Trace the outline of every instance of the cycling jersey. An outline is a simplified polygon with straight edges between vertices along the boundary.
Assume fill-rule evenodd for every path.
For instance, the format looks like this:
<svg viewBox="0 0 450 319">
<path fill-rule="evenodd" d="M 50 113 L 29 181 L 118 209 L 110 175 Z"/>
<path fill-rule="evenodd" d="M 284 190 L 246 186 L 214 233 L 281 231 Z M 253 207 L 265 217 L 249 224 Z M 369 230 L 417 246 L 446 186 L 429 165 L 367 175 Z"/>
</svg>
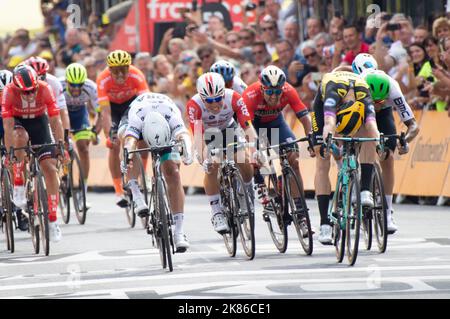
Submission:
<svg viewBox="0 0 450 319">
<path fill-rule="evenodd" d="M 165 95 L 157 93 L 145 93 L 138 96 L 131 104 L 128 113 L 128 125 L 125 132 L 125 136 L 130 136 L 140 140 L 146 114 L 149 112 L 157 112 L 164 116 L 170 127 L 173 138 L 182 133 L 187 132 L 181 113 L 175 103 L 170 98 Z"/>
<path fill-rule="evenodd" d="M 228 88 L 230 88 L 241 95 L 242 95 L 245 90 L 246 88 L 247 90 L 247 85 L 242 79 L 237 76 L 234 76 L 233 78 L 231 87 Z"/>
<path fill-rule="evenodd" d="M 375 112 L 373 103 L 367 83 L 358 75 L 351 72 L 343 71 L 334 71 L 336 72 L 326 73 L 323 77 L 319 90 L 316 97 L 316 103 L 322 103 L 323 111 L 324 115 L 328 115 L 335 116 L 336 112 L 338 111 L 343 99 L 347 94 L 350 89 L 352 82 L 354 87 L 354 100 L 362 102 L 365 106 L 365 120 L 375 120 Z"/>
<path fill-rule="evenodd" d="M 54 75 L 47 73 L 46 75 L 45 82 L 49 84 L 52 90 L 57 104 L 60 110 L 67 109 L 66 99 L 63 92 L 63 88 L 59 80 Z"/>
<path fill-rule="evenodd" d="M 39 80 L 36 96 L 33 102 L 30 103 L 21 98 L 21 90 L 16 87 L 13 83 L 8 84 L 3 90 L 2 105 L 2 116 L 4 119 L 14 117 L 26 119 L 30 119 L 38 117 L 47 113 L 49 117 L 59 116 L 59 109 L 52 91 L 50 87 L 46 82 Z"/>
<path fill-rule="evenodd" d="M 113 80 L 110 70 L 107 68 L 98 75 L 97 79 L 98 99 L 99 103 L 106 101 L 111 103 L 120 104 L 131 99 L 133 97 L 150 91 L 144 75 L 141 71 L 130 64 L 127 80 L 123 84 L 119 84 Z"/>
<path fill-rule="evenodd" d="M 268 106 L 264 99 L 262 89 L 262 85 L 259 81 L 249 86 L 244 92 L 242 96 L 251 116 L 252 120 L 258 119 L 260 123 L 267 123 L 275 120 L 288 104 L 296 114 L 299 119 L 309 113 L 306 107 L 300 99 L 296 90 L 290 84 L 286 83 L 281 90 L 283 90 L 279 104 L 273 107 L 272 106 Z"/>
<path fill-rule="evenodd" d="M 389 95 L 387 99 L 385 100 L 384 105 L 380 108 L 376 107 L 376 111 L 379 112 L 381 110 L 393 107 L 399 115 L 403 123 L 409 120 L 414 118 L 414 115 L 403 94 L 397 81 L 389 76 L 390 82 Z M 378 112 L 377 116 L 378 118 Z"/>
<path fill-rule="evenodd" d="M 233 116 L 236 114 L 240 126 L 245 129 L 250 125 L 251 118 L 243 99 L 238 93 L 230 89 L 225 89 L 224 102 L 223 106 L 219 113 L 215 114 L 207 110 L 205 104 L 198 93 L 188 101 L 186 108 L 192 132 L 195 132 L 196 123 L 202 123 L 202 132 L 210 128 L 216 128 L 222 130 L 228 127 L 231 127 L 235 121 Z"/>
<path fill-rule="evenodd" d="M 4 135 L 3 120 L 2 121 L 1 112 L 0 115 L 0 140 L 2 139 Z M 0 107 L 1 107 L 3 92 L 4 91 L 0 91 Z"/>
<path fill-rule="evenodd" d="M 69 112 L 75 112 L 80 110 L 86 108 L 89 102 L 93 108 L 97 108 L 98 104 L 97 93 L 97 87 L 95 83 L 91 80 L 87 79 L 81 89 L 80 95 L 75 97 L 70 94 L 67 83 L 65 79 L 61 79 L 60 82 L 63 88 L 63 91 L 66 101 Z"/>
</svg>

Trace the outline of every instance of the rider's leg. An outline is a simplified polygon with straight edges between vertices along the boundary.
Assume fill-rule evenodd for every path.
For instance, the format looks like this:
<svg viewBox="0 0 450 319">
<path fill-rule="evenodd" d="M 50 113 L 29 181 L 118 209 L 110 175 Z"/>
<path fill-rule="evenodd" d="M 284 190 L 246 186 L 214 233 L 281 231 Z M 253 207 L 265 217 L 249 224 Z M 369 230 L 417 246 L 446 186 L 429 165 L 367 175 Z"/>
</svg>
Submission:
<svg viewBox="0 0 450 319">
<path fill-rule="evenodd" d="M 56 165 L 56 160 L 48 157 L 47 157 L 40 160 L 40 166 L 42 170 L 44 177 L 46 186 L 48 199 L 49 219 L 50 222 L 53 222 L 57 220 L 57 210 L 59 198 L 58 192 L 59 190 L 59 186 Z"/>
<path fill-rule="evenodd" d="M 183 233 L 183 218 L 185 197 L 184 190 L 181 183 L 180 171 L 179 169 L 180 165 L 179 161 L 167 160 L 162 163 L 161 168 L 167 184 L 168 197 L 170 208 L 173 213 L 175 224 L 175 233 L 179 234 Z"/>
<path fill-rule="evenodd" d="M 369 206 L 373 207 L 373 200 L 372 195 L 370 192 L 370 186 L 372 178 L 373 168 L 373 164 L 376 158 L 376 142 L 366 142 L 361 145 L 360 157 L 361 169 L 361 204 L 364 206 Z M 365 124 L 360 130 L 357 135 L 363 137 L 375 138 L 379 136 L 377 125 L 375 119 L 371 120 L 369 119 Z"/>
</svg>

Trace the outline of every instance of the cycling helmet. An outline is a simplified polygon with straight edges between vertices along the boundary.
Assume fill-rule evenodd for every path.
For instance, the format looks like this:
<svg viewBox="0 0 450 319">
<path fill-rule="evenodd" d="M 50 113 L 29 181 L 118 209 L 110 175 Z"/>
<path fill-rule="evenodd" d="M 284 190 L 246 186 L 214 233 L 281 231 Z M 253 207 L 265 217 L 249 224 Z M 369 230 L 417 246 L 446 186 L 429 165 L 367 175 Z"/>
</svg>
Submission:
<svg viewBox="0 0 450 319">
<path fill-rule="evenodd" d="M 6 85 L 12 82 L 13 74 L 8 70 L 0 70 L 0 91 L 2 91 Z"/>
<path fill-rule="evenodd" d="M 261 83 L 265 87 L 281 87 L 285 84 L 286 80 L 286 76 L 283 71 L 279 68 L 273 65 L 269 65 L 261 71 L 260 78 Z"/>
<path fill-rule="evenodd" d="M 86 81 L 87 77 L 87 72 L 86 68 L 82 65 L 78 63 L 71 63 L 66 69 L 66 74 L 65 72 L 67 82 L 71 84 L 82 84 Z"/>
<path fill-rule="evenodd" d="M 359 74 L 363 73 L 365 70 L 370 69 L 378 69 L 378 65 L 376 60 L 374 59 L 372 55 L 365 53 L 359 53 L 355 58 L 352 64 L 352 68 L 354 73 Z"/>
<path fill-rule="evenodd" d="M 347 136 L 351 136 L 355 134 L 359 129 L 364 121 L 365 113 L 365 107 L 363 103 L 359 101 L 348 101 L 341 106 L 338 111 L 336 115 L 336 132 L 342 135 Z"/>
<path fill-rule="evenodd" d="M 211 66 L 210 71 L 211 72 L 213 72 L 221 74 L 224 79 L 225 82 L 228 82 L 232 80 L 235 74 L 235 69 L 233 65 L 229 62 L 225 60 L 219 60 Z"/>
<path fill-rule="evenodd" d="M 214 97 L 223 96 L 225 92 L 225 83 L 223 78 L 220 74 L 212 72 L 207 72 L 202 75 L 198 78 L 196 86 L 198 92 L 202 98 L 209 98 Z"/>
<path fill-rule="evenodd" d="M 164 116 L 157 112 L 150 112 L 145 116 L 142 133 L 143 137 L 147 144 L 151 147 L 160 147 L 165 146 L 169 144 L 171 140 L 171 131 L 168 123 Z"/>
<path fill-rule="evenodd" d="M 38 80 L 37 75 L 35 71 L 32 67 L 24 65 L 19 65 L 21 66 L 16 67 L 13 72 L 13 82 L 17 88 L 18 88 L 23 91 L 31 91 L 37 88 L 38 82 Z"/>
<path fill-rule="evenodd" d="M 127 66 L 131 65 L 131 56 L 128 52 L 121 50 L 116 50 L 111 52 L 110 52 L 107 57 L 107 61 L 108 67 L 121 66 Z"/>
<path fill-rule="evenodd" d="M 362 75 L 362 76 L 369 86 L 373 101 L 378 101 L 386 99 L 389 95 L 390 89 L 390 79 L 388 75 L 384 72 L 380 70 L 366 70 Z"/>
<path fill-rule="evenodd" d="M 49 65 L 47 61 L 44 59 L 40 57 L 31 57 L 25 61 L 25 63 L 33 68 L 36 72 L 38 76 L 45 76 L 49 69 Z"/>
</svg>

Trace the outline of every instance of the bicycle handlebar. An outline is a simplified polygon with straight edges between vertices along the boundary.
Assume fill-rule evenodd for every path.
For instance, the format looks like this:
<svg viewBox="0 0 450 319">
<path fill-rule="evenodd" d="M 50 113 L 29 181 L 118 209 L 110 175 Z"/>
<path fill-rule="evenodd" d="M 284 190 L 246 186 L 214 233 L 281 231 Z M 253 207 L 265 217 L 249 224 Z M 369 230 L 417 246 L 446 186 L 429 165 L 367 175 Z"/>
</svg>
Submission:
<svg viewBox="0 0 450 319">
<path fill-rule="evenodd" d="M 235 142 L 229 144 L 224 148 L 215 148 L 210 150 L 209 152 L 211 156 L 215 156 L 221 153 L 222 152 L 227 151 L 232 147 L 236 150 L 238 150 L 247 147 L 255 147 L 256 145 L 256 143 L 248 143 L 250 142 L 243 143 L 239 143 Z"/>
<path fill-rule="evenodd" d="M 291 145 L 296 144 L 300 142 L 308 142 L 308 147 L 312 149 L 314 148 L 314 146 L 312 138 L 312 134 L 310 133 L 308 136 L 297 139 L 293 141 L 280 143 L 281 144 L 273 145 L 269 146 L 261 150 L 266 150 L 278 148 L 285 148 Z"/>
</svg>

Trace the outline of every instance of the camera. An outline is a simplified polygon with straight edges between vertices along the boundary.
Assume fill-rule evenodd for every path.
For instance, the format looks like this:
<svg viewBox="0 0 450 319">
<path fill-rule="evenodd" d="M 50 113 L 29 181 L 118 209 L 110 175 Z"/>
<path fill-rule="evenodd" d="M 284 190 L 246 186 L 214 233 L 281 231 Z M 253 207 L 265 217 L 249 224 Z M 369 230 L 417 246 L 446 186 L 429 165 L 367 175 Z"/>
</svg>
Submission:
<svg viewBox="0 0 450 319">
<path fill-rule="evenodd" d="M 387 26 L 387 30 L 390 31 L 394 31 L 399 30 L 401 29 L 401 25 L 398 23 L 389 23 Z"/>
</svg>

